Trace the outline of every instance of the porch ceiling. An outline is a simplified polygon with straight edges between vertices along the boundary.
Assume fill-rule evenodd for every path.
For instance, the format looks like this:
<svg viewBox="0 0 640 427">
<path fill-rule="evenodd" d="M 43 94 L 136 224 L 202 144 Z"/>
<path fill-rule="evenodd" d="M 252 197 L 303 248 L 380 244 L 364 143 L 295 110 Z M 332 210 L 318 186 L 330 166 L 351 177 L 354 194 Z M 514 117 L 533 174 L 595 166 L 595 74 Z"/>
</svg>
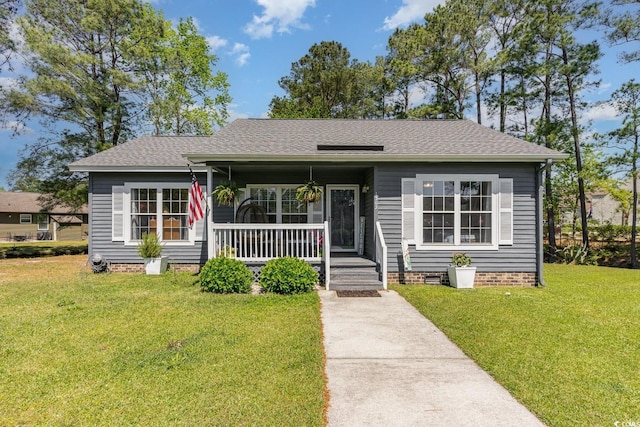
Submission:
<svg viewBox="0 0 640 427">
<path fill-rule="evenodd" d="M 333 163 L 287 164 L 278 164 L 268 163 L 252 162 L 250 163 L 210 163 L 209 165 L 223 175 L 228 173 L 229 168 L 231 168 L 231 173 L 254 173 L 258 170 L 265 173 L 271 174 L 280 173 L 286 174 L 297 173 L 309 173 L 311 167 L 314 174 L 329 171 L 337 175 L 342 171 L 348 171 L 351 173 L 363 173 L 371 168 L 371 166 L 364 166 L 361 164 L 341 164 L 337 165 Z"/>
</svg>

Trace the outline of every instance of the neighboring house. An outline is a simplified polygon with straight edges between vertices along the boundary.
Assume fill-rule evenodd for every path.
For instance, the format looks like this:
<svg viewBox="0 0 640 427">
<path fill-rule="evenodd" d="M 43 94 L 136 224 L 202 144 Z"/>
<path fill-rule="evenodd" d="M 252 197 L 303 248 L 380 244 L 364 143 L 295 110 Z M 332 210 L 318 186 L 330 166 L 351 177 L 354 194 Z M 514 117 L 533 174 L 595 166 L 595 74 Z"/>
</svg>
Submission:
<svg viewBox="0 0 640 427">
<path fill-rule="evenodd" d="M 44 210 L 38 199 L 41 194 L 26 192 L 0 192 L 0 239 L 8 241 L 51 240 L 82 240 L 87 238 L 88 232 L 88 214 L 87 207 L 83 206 L 78 212 L 71 212 L 67 206 L 58 206 L 49 211 Z"/>
<path fill-rule="evenodd" d="M 331 287 L 337 277 L 335 267 L 359 255 L 378 267 L 382 283 L 447 281 L 446 269 L 454 252 L 468 252 L 478 270 L 475 283 L 536 285 L 542 279 L 542 173 L 544 165 L 565 155 L 464 120 L 411 121 L 407 120 L 237 119 L 210 137 L 141 137 L 69 165 L 72 171 L 89 172 L 90 253 L 100 253 L 116 271 L 142 271 L 142 262 L 135 249 L 143 232 L 156 231 L 164 242 L 164 251 L 174 268 L 196 270 L 210 258 L 218 256 L 224 247 L 232 247 L 236 257 L 246 262 L 259 264 L 276 256 L 293 255 L 324 266 L 325 282 Z M 207 221 L 198 221 L 193 229 L 188 229 L 188 190 L 192 181 L 186 163 L 190 161 L 212 209 Z M 231 207 L 220 207 L 211 199 L 211 190 L 229 177 L 243 189 L 246 201 Z M 295 188 L 312 178 L 324 188 L 323 201 L 303 205 L 295 200 Z M 246 224 L 246 206 L 251 206 L 256 214 L 248 216 L 261 224 Z M 411 270 L 402 258 L 403 241 L 411 260 Z"/>
<path fill-rule="evenodd" d="M 608 223 L 616 225 L 631 225 L 631 209 L 623 210 L 620 206 L 620 202 L 611 197 L 610 193 L 605 191 L 595 191 L 587 196 L 588 201 L 587 208 L 589 211 L 589 216 L 602 224 Z M 622 184 L 622 189 L 629 191 L 629 197 L 631 198 L 633 183 L 632 178 Z"/>
</svg>

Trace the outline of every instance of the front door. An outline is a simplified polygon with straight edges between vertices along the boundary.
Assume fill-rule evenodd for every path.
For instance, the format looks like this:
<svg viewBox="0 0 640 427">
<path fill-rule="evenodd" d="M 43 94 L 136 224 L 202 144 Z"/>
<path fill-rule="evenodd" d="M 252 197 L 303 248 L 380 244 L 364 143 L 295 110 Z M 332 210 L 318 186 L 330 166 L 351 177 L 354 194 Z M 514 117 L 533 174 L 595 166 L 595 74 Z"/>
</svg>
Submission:
<svg viewBox="0 0 640 427">
<path fill-rule="evenodd" d="M 331 252 L 357 252 L 359 235 L 358 231 L 359 201 L 359 185 L 327 185 L 327 210 L 331 236 Z"/>
</svg>

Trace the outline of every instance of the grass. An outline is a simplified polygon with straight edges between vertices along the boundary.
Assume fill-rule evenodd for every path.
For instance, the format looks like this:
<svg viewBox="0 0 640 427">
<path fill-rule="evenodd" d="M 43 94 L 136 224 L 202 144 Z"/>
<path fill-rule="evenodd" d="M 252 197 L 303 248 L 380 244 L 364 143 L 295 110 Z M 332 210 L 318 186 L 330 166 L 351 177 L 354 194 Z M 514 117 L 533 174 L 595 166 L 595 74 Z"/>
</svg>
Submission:
<svg viewBox="0 0 640 427">
<path fill-rule="evenodd" d="M 467 354 L 549 426 L 612 426 L 615 422 L 640 424 L 640 271 L 573 265 L 545 265 L 547 288 L 486 288 L 463 290 L 437 286 L 411 285 L 393 287 L 455 342 Z"/>
<path fill-rule="evenodd" d="M 87 253 L 88 244 L 87 240 L 80 240 L 76 241 L 41 241 L 19 242 L 0 242 L 0 259 L 9 258 L 23 258 L 49 256 L 85 254 Z"/>
<path fill-rule="evenodd" d="M 86 267 L 86 255 L 28 259 L 0 259 L 0 425 L 254 425 L 311 426 L 324 424 L 325 390 L 322 342 L 318 296 L 314 293 L 285 297 L 273 295 L 214 295 L 200 292 L 191 275 L 169 273 L 159 276 L 131 274 L 91 274 Z"/>
</svg>

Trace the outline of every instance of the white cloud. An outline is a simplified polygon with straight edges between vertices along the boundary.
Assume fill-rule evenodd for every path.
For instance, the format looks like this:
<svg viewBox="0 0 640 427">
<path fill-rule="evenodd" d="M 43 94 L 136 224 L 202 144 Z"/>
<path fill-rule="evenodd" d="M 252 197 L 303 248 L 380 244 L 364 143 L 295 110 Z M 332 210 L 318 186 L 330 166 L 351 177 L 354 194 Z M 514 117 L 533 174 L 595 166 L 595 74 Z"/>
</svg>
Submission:
<svg viewBox="0 0 640 427">
<path fill-rule="evenodd" d="M 620 118 L 619 113 L 613 105 L 609 103 L 600 103 L 595 105 L 583 113 L 580 120 L 584 122 L 594 120 L 619 120 Z"/>
<path fill-rule="evenodd" d="M 0 77 L 0 90 L 8 90 L 12 89 L 17 88 L 18 84 L 18 80 L 16 78 L 8 77 Z"/>
<path fill-rule="evenodd" d="M 228 53 L 231 55 L 236 57 L 235 62 L 240 66 L 244 66 L 250 57 L 249 48 L 248 46 L 242 43 L 235 43 L 232 50 Z"/>
<path fill-rule="evenodd" d="M 256 0 L 257 4 L 265 9 L 260 16 L 253 16 L 253 20 L 244 27 L 244 32 L 255 39 L 266 38 L 270 38 L 275 30 L 277 33 L 290 32 L 291 28 L 307 29 L 309 25 L 302 23 L 301 20 L 307 8 L 315 6 L 315 0 Z"/>
<path fill-rule="evenodd" d="M 423 19 L 425 14 L 430 11 L 431 11 L 438 5 L 445 4 L 444 0 L 403 0 L 402 5 L 392 17 L 385 17 L 383 29 L 386 30 L 393 30 L 398 27 L 403 26 L 415 21 Z"/>
<path fill-rule="evenodd" d="M 23 123 L 18 121 L 13 120 L 4 121 L 0 122 L 0 131 L 9 131 L 15 134 L 33 134 L 34 130 L 30 128 Z"/>
<path fill-rule="evenodd" d="M 609 92 L 609 91 L 612 87 L 612 83 L 603 83 L 599 85 L 597 92 L 597 94 L 603 94 Z"/>
<path fill-rule="evenodd" d="M 219 49 L 226 46 L 228 43 L 228 41 L 218 36 L 210 36 L 205 38 L 212 52 L 216 52 Z"/>
</svg>

